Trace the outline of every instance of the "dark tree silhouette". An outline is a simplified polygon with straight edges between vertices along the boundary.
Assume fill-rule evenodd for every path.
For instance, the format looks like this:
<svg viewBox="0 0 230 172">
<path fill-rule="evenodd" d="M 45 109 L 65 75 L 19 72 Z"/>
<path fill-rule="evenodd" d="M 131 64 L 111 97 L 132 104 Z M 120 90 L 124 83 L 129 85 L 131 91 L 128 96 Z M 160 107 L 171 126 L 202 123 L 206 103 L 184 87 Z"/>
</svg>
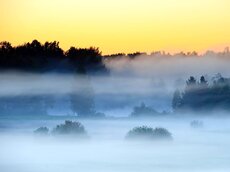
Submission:
<svg viewBox="0 0 230 172">
<path fill-rule="evenodd" d="M 93 117 L 95 114 L 96 113 L 94 107 L 94 94 L 93 89 L 91 85 L 90 81 L 88 77 L 85 77 L 81 79 L 81 83 L 75 83 L 76 85 L 77 90 L 70 95 L 71 109 L 73 112 L 75 114 L 80 117 Z M 78 85 L 81 85 L 81 87 L 78 87 Z"/>
<path fill-rule="evenodd" d="M 137 52 L 135 53 L 131 53 L 127 55 L 129 58 L 133 59 L 139 56 L 144 55 L 148 55 L 145 53 Z"/>
<path fill-rule="evenodd" d="M 13 48 L 9 42 L 0 42 L 0 70 L 17 70 L 33 72 L 38 72 L 61 71 L 70 71 L 74 73 L 79 73 L 84 74 L 88 71 L 94 72 L 98 71 L 107 72 L 106 68 L 102 61 L 102 57 L 101 53 L 98 48 L 91 47 L 89 48 L 78 48 L 72 47 L 65 53 L 59 46 L 59 42 L 56 41 L 52 42 L 46 42 L 43 44 L 36 40 L 34 40 L 30 43 L 27 43 L 14 47 Z M 75 70 L 69 70 L 71 65 Z"/>
<path fill-rule="evenodd" d="M 199 111 L 203 111 L 224 110 L 230 110 L 230 79 L 225 78 L 220 75 L 214 79 L 212 84 L 208 84 L 208 83 L 204 76 L 201 76 L 200 80 L 198 83 L 194 77 L 190 77 L 188 81 L 187 82 L 184 92 L 182 92 L 181 97 L 181 99 L 177 92 L 175 92 L 172 103 L 173 105 L 173 109 L 176 111 L 183 111 L 188 110 Z"/>
<path fill-rule="evenodd" d="M 194 88 L 195 87 L 197 83 L 196 79 L 192 76 L 191 76 L 186 83 L 187 83 L 187 88 L 192 87 L 190 88 Z"/>
<path fill-rule="evenodd" d="M 105 69 L 105 67 L 102 61 L 102 57 L 101 53 L 98 48 L 90 47 L 89 49 L 85 49 L 79 48 L 71 47 L 66 53 L 67 58 L 70 59 L 71 64 L 73 64 L 76 68 L 76 72 L 81 74 L 85 74 L 87 70 L 96 69 Z"/>
<path fill-rule="evenodd" d="M 172 107 L 175 111 L 176 110 L 181 106 L 182 100 L 182 96 L 179 90 L 178 89 L 174 92 L 172 102 Z"/>
<path fill-rule="evenodd" d="M 208 83 L 203 75 L 202 77 L 201 75 L 200 82 L 200 86 L 206 88 L 208 87 Z"/>
</svg>

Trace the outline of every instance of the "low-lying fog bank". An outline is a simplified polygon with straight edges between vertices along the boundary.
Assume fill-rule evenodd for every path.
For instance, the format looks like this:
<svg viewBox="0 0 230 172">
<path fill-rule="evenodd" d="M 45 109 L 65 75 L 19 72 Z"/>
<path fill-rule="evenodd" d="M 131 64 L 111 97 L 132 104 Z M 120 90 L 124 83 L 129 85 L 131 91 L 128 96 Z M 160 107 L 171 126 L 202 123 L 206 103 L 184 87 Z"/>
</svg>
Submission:
<svg viewBox="0 0 230 172">
<path fill-rule="evenodd" d="M 124 119 L 91 120 L 83 119 L 79 120 L 84 126 L 89 136 L 89 140 L 83 140 L 69 139 L 65 137 L 55 137 L 50 135 L 42 137 L 34 135 L 33 131 L 38 127 L 45 126 L 51 129 L 65 121 L 61 119 L 43 120 L 6 120 L 2 119 L 0 122 L 1 129 L 0 138 L 0 172 L 42 172 L 62 171 L 71 172 L 79 171 L 83 172 L 94 171 L 102 172 L 115 171 L 123 172 L 148 171 L 173 171 L 177 172 L 192 171 L 230 171 L 229 161 L 230 155 L 230 127 L 229 125 L 230 119 L 225 118 L 223 119 L 205 118 L 197 120 L 202 121 L 202 127 L 192 127 L 191 122 L 196 124 L 196 118 L 188 118 L 180 119 L 173 118 L 169 119 L 164 118 L 142 119 Z M 132 128 L 143 125 L 151 127 L 163 127 L 172 132 L 173 142 L 131 142 L 125 140 L 125 136 Z"/>
</svg>

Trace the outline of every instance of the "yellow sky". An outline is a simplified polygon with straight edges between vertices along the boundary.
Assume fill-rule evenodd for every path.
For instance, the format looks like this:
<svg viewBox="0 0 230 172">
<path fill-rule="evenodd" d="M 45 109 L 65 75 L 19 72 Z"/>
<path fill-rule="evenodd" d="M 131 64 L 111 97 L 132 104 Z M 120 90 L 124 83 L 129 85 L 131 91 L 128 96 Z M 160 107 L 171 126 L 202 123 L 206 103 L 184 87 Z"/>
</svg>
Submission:
<svg viewBox="0 0 230 172">
<path fill-rule="evenodd" d="M 165 50 L 170 52 L 195 50 L 201 52 L 207 49 L 213 49 L 218 50 L 230 45 L 230 0 L 0 0 L 0 41 L 6 40 L 11 42 L 15 45 L 37 39 L 42 42 L 47 41 L 59 40 L 62 48 L 67 49 L 72 45 L 79 47 L 86 47 L 93 46 L 100 47 L 104 54 L 112 53 L 141 51 L 150 52 L 154 50 Z"/>
</svg>

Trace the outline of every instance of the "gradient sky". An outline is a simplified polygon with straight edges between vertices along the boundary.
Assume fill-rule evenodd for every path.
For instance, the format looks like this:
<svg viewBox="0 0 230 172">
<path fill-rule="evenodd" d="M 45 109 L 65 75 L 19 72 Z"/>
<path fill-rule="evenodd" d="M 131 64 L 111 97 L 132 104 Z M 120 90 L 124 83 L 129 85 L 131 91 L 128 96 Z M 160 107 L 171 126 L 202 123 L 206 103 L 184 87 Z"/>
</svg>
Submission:
<svg viewBox="0 0 230 172">
<path fill-rule="evenodd" d="M 93 46 L 100 47 L 104 54 L 112 53 L 141 51 L 150 52 L 154 50 L 165 50 L 170 52 L 195 50 L 201 52 L 208 49 L 221 50 L 226 46 L 230 45 L 230 0 L 0 0 L 0 41 L 7 40 L 16 45 L 36 39 L 42 42 L 56 40 L 60 41 L 60 46 L 67 50 L 71 45 L 79 47 L 86 47 Z"/>
</svg>

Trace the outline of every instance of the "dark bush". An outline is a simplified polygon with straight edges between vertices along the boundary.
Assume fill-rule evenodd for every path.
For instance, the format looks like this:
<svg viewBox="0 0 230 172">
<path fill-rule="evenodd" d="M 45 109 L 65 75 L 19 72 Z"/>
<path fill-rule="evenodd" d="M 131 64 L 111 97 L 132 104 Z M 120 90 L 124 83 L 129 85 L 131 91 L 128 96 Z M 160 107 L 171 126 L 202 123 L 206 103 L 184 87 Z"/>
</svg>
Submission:
<svg viewBox="0 0 230 172">
<path fill-rule="evenodd" d="M 126 137 L 128 139 L 139 139 L 156 140 L 172 140 L 172 135 L 167 129 L 161 128 L 156 128 L 154 129 L 150 127 L 144 126 L 140 126 L 142 127 L 136 127 L 129 131 Z"/>
<path fill-rule="evenodd" d="M 57 125 L 53 130 L 53 134 L 58 135 L 73 135 L 86 136 L 87 134 L 84 127 L 80 122 L 67 121 L 66 120 L 64 124 Z"/>
<path fill-rule="evenodd" d="M 154 131 L 154 137 L 157 139 L 172 139 L 172 135 L 167 129 L 163 128 L 155 128 Z"/>
</svg>

